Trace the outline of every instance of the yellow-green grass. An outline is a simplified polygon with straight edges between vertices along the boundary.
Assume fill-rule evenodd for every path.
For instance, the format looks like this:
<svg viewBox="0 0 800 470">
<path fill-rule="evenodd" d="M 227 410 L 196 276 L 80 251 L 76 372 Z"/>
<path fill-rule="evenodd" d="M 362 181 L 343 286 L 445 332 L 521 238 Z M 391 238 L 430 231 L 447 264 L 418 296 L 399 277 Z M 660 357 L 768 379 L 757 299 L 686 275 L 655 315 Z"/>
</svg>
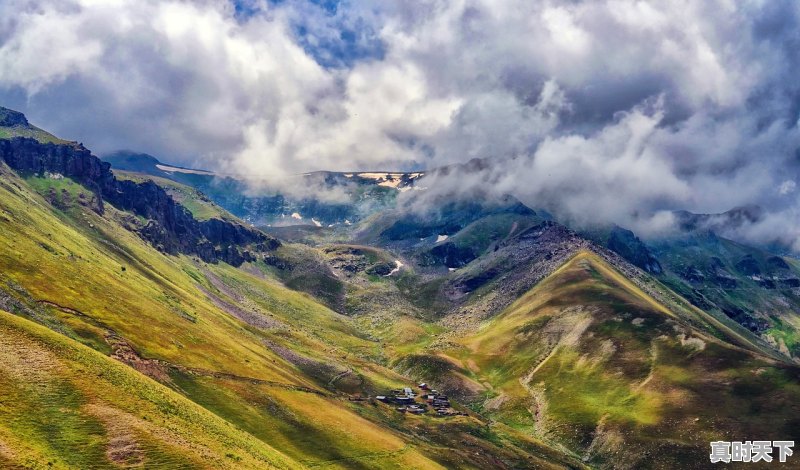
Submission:
<svg viewBox="0 0 800 470">
<path fill-rule="evenodd" d="M 348 402 L 347 395 L 374 394 L 411 382 L 373 360 L 383 357 L 382 346 L 349 319 L 320 304 L 307 294 L 292 291 L 265 274 L 265 266 L 246 266 L 241 271 L 225 264 L 209 265 L 187 256 L 164 256 L 123 226 L 136 220 L 106 204 L 104 216 L 77 203 L 62 210 L 54 208 L 44 199 L 54 184 L 71 186 L 68 180 L 22 180 L 4 166 L 0 168 L 0 290 L 16 299 L 15 313 L 29 317 L 100 352 L 112 354 L 112 341 L 127 342 L 156 371 L 141 367 L 168 386 L 228 421 L 230 426 L 271 445 L 309 465 L 349 468 L 435 468 L 452 461 L 465 468 L 481 466 L 483 461 L 463 449 L 453 449 L 430 443 L 427 434 L 417 435 L 407 429 L 394 410 L 372 414 L 370 404 Z M 77 465 L 100 461 L 99 446 Z M 3 436 L 5 445 L 28 431 L 11 430 Z M 266 321 L 265 325 L 236 318 L 244 312 Z M 225 452 L 233 462 L 249 462 L 241 452 Z M 488 453 L 503 453 L 502 446 L 482 441 Z M 32 392 L 30 400 L 47 400 L 46 396 Z M 147 456 L 151 440 L 140 437 Z M 476 423 L 464 431 L 465 435 L 485 425 Z M 432 433 L 440 421 L 432 420 L 428 424 Z M 111 393 L 109 407 L 118 399 Z M 525 460 L 519 451 L 512 458 Z M 330 378 L 330 372 L 347 372 Z M 92 381 L 91 373 L 80 380 Z"/>
<path fill-rule="evenodd" d="M 3 235 L 0 239 L 0 264 L 3 280 L 23 287 L 33 300 L 51 302 L 81 314 L 79 320 L 112 331 L 125 338 L 145 357 L 161 359 L 189 366 L 290 383 L 298 382 L 289 365 L 263 347 L 258 337 L 250 332 L 237 320 L 216 308 L 196 286 L 203 281 L 203 275 L 190 258 L 163 256 L 131 232 L 122 228 L 117 220 L 124 216 L 107 205 L 103 218 L 87 208 L 67 213 L 56 211 L 43 199 L 25 186 L 23 182 L 7 174 L 0 181 L 0 225 Z"/>
<path fill-rule="evenodd" d="M 91 196 L 91 192 L 87 190 L 79 184 L 68 178 L 58 177 L 37 177 L 39 176 L 26 178 L 26 182 L 35 190 L 41 194 L 46 194 L 51 191 L 55 191 L 58 193 L 65 192 L 75 199 L 81 194 Z"/>
<path fill-rule="evenodd" d="M 421 451 L 428 451 L 422 443 L 415 445 L 398 433 L 389 431 L 380 424 L 380 420 L 369 420 L 362 417 L 341 398 L 327 397 L 306 392 L 273 388 L 258 384 L 230 380 L 184 376 L 176 378 L 176 383 L 195 397 L 205 407 L 233 422 L 264 441 L 269 442 L 293 458 L 311 467 L 339 468 L 441 468 Z M 374 405 L 360 403 L 353 407 L 369 407 Z"/>
<path fill-rule="evenodd" d="M 300 356 L 296 362 L 300 362 L 304 373 L 317 378 L 318 385 L 328 388 L 336 389 L 345 383 L 329 384 L 329 380 L 318 381 L 326 377 L 324 373 L 315 375 L 316 369 L 335 368 L 343 371 L 350 370 L 348 384 L 354 380 L 360 383 L 359 390 L 348 387 L 346 391 L 356 393 L 380 392 L 388 388 L 400 386 L 407 380 L 376 363 L 383 355 L 381 344 L 367 336 L 352 320 L 321 305 L 307 294 L 288 289 L 274 279 L 261 277 L 224 264 L 208 266 L 207 270 L 215 281 L 226 292 L 218 292 L 219 296 L 232 304 L 242 305 L 280 323 L 276 328 L 262 330 L 257 333 L 271 345 L 287 349 Z"/>
<path fill-rule="evenodd" d="M 483 401 L 474 403 L 478 409 L 518 430 L 531 433 L 583 456 L 595 465 L 610 466 L 613 458 L 622 458 L 618 465 L 644 466 L 655 452 L 676 466 L 703 460 L 708 441 L 734 435 L 768 434 L 795 435 L 800 427 L 798 399 L 800 395 L 800 371 L 794 367 L 778 363 L 757 353 L 733 346 L 698 330 L 648 296 L 594 254 L 583 251 L 499 315 L 486 322 L 478 332 L 460 341 L 463 347 L 448 350 L 459 371 L 490 387 Z"/>
<path fill-rule="evenodd" d="M 130 466 L 179 468 L 301 468 L 300 464 L 265 443 L 234 427 L 217 416 L 164 386 L 89 348 L 25 319 L 0 311 L 0 467 L 17 465 L 36 468 L 105 468 Z"/>
<path fill-rule="evenodd" d="M 445 328 L 438 324 L 425 322 L 421 320 L 411 317 L 401 317 L 395 321 L 382 336 L 387 345 L 387 353 L 393 358 L 402 357 L 407 355 L 419 353 L 427 348 L 436 340 L 437 336 L 445 332 Z"/>
<path fill-rule="evenodd" d="M 71 142 L 58 138 L 47 132 L 37 127 L 31 125 L 24 126 L 0 127 L 0 139 L 9 139 L 19 137 L 31 138 L 43 143 L 66 144 L 70 144 Z"/>
<path fill-rule="evenodd" d="M 264 345 L 265 334 L 243 323 L 214 305 L 197 286 L 202 284 L 209 293 L 216 289 L 205 278 L 204 269 L 231 279 L 258 281 L 255 277 L 226 266 L 205 266 L 185 257 L 166 257 L 156 252 L 137 237 L 118 226 L 114 209 L 107 206 L 106 217 L 101 217 L 89 210 L 80 212 L 81 218 L 54 211 L 45 201 L 12 175 L 6 174 L 0 182 L 0 224 L 4 234 L 0 239 L 0 261 L 4 280 L 23 287 L 32 299 L 50 301 L 79 314 L 55 313 L 52 321 L 62 320 L 58 327 L 73 332 L 75 338 L 93 345 L 103 344 L 104 339 L 96 337 L 109 330 L 125 338 L 142 356 L 183 366 L 262 380 L 315 388 L 319 386 L 289 362 Z M 265 281 L 256 289 L 262 289 L 260 301 L 279 312 L 288 323 L 296 322 L 296 330 L 309 325 L 309 333 L 297 333 L 302 337 L 326 334 L 337 340 L 343 356 L 372 345 L 349 334 L 355 331 L 345 326 L 345 319 L 301 294 Z M 319 350 L 334 348 L 316 343 Z"/>
<path fill-rule="evenodd" d="M 108 205 L 105 218 L 83 209 L 77 216 L 57 211 L 13 176 L 9 175 L 0 184 L 3 235 L 0 239 L 0 264 L 7 279 L 25 288 L 33 299 L 49 301 L 83 314 L 72 316 L 72 322 L 111 330 L 127 339 L 145 357 L 161 359 L 185 366 L 225 372 L 265 380 L 275 380 L 297 385 L 311 385 L 304 379 L 298 379 L 295 368 L 263 346 L 264 335 L 219 309 L 198 286 L 235 304 L 238 300 L 229 298 L 206 279 L 207 273 L 212 273 L 242 295 L 251 297 L 260 314 L 275 315 L 305 336 L 324 337 L 347 354 L 362 351 L 366 354 L 375 346 L 349 325 L 348 319 L 317 303 L 306 294 L 295 292 L 273 281 L 262 279 L 224 264 L 207 265 L 185 257 L 167 257 L 155 251 L 135 234 L 121 228 L 116 220 L 123 216 Z M 68 180 L 47 180 L 66 185 Z M 49 187 L 41 181 L 35 182 L 43 188 Z"/>
<path fill-rule="evenodd" d="M 325 262 L 324 256 L 317 250 L 311 247 L 300 244 L 291 244 L 285 243 L 275 251 L 275 256 L 288 261 L 289 269 L 279 269 L 273 266 L 269 266 L 264 270 L 271 276 L 280 280 L 283 284 L 292 289 L 309 293 L 318 301 L 338 311 L 342 312 L 346 289 L 343 281 L 336 277 Z"/>
</svg>

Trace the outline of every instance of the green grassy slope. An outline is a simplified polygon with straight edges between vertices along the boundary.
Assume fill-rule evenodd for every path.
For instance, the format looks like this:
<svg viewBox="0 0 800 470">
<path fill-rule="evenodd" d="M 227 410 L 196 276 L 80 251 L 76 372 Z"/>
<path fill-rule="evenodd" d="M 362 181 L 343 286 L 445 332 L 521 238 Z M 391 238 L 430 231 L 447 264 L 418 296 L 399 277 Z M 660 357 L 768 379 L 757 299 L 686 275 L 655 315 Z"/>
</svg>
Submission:
<svg viewBox="0 0 800 470">
<path fill-rule="evenodd" d="M 774 348 L 793 358 L 800 358 L 800 317 L 796 312 L 800 311 L 800 270 L 793 259 L 779 257 L 764 251 L 709 234 L 688 236 L 684 239 L 655 242 L 654 249 L 667 270 L 661 277 L 662 281 L 695 304 L 709 311 L 720 311 L 756 332 L 772 344 Z"/>
<path fill-rule="evenodd" d="M 239 430 L 212 413 L 130 368 L 72 340 L 25 319 L 0 311 L 0 460 L 0 467 L 12 466 L 62 468 L 103 468 L 137 466 L 148 468 L 301 468 L 299 464 L 263 442 Z"/>
<path fill-rule="evenodd" d="M 459 268 L 467 264 L 498 244 L 534 225 L 543 221 L 538 216 L 512 213 L 489 214 L 473 222 L 449 237 L 431 247 L 424 247 L 418 255 L 424 264 L 442 264 L 455 268 Z"/>
<path fill-rule="evenodd" d="M 260 262 L 237 269 L 225 264 L 211 265 L 187 256 L 164 256 L 126 228 L 134 216 L 107 205 L 103 216 L 95 212 L 91 192 L 66 178 L 22 177 L 0 165 L 0 308 L 35 322 L 124 363 L 168 387 L 230 423 L 230 427 L 279 450 L 292 463 L 330 468 L 478 468 L 502 461 L 506 466 L 519 466 L 531 459 L 544 467 L 562 468 L 570 459 L 511 429 L 487 430 L 488 422 L 476 416 L 442 419 L 402 415 L 384 404 L 349 401 L 351 396 L 381 393 L 391 388 L 410 385 L 410 380 L 387 368 L 382 343 L 371 337 L 358 323 L 324 306 L 307 294 L 290 290 L 275 276 L 273 267 Z M 99 446 L 63 447 L 34 452 L 23 445 L 19 433 L 48 434 L 49 421 L 33 419 L 18 433 L 13 428 L 1 437 L 0 454 L 33 455 L 65 462 L 95 462 L 100 456 Z M 191 442 L 180 440 L 170 455 L 195 455 Z M 50 399 L 35 388 L 29 399 L 33 408 Z M 219 447 L 223 464 L 229 453 L 245 462 L 251 457 Z M 92 381 L 92 374 L 82 378 L 76 367 L 75 380 Z M 198 466 L 216 465 L 200 458 Z M 141 444 L 147 457 L 151 443 Z M 93 429 L 79 436 L 92 438 Z M 111 393 L 110 405 L 118 400 Z"/>
<path fill-rule="evenodd" d="M 693 327 L 635 287 L 599 257 L 583 251 L 499 315 L 485 322 L 480 330 L 441 350 L 438 361 L 428 360 L 427 365 L 445 381 L 458 374 L 486 389 L 481 395 L 473 396 L 472 406 L 499 421 L 567 449 L 578 457 L 599 466 L 686 468 L 706 460 L 708 441 L 743 436 L 800 436 L 800 370 L 748 350 L 735 347 Z"/>
<path fill-rule="evenodd" d="M 42 143 L 66 144 L 70 144 L 71 142 L 61 139 L 37 127 L 29 125 L 30 126 L 7 126 L 9 127 L 0 126 L 0 139 L 10 139 L 16 137 L 21 137 L 32 138 Z"/>
<path fill-rule="evenodd" d="M 165 257 L 119 225 L 127 216 L 108 207 L 104 217 L 77 203 L 63 210 L 55 210 L 38 194 L 6 169 L 0 181 L 0 267 L 0 282 L 17 311 L 100 350 L 118 353 L 113 345 L 128 344 L 136 356 L 127 361 L 199 402 L 225 392 L 227 385 L 220 376 L 237 384 L 250 381 L 261 384 L 261 391 L 283 391 L 287 406 L 305 402 L 309 390 L 324 394 L 324 388 L 292 362 L 294 356 L 268 344 L 297 343 L 308 349 L 335 356 L 339 347 L 349 348 L 364 341 L 350 335 L 354 330 L 336 322 L 337 315 L 309 298 L 265 279 L 257 289 L 265 305 L 250 314 L 263 323 L 248 324 L 235 317 L 242 314 L 235 309 L 246 299 L 231 299 L 213 272 L 258 283 L 258 278 L 225 266 L 209 266 L 185 257 Z M 383 462 L 425 460 L 412 448 L 403 455 L 391 454 L 407 445 L 392 433 L 375 428 L 351 440 L 328 438 L 329 446 L 340 458 L 369 453 L 377 449 L 384 451 Z M 306 426 L 306 435 L 321 438 L 333 432 L 332 423 L 320 418 L 314 409 L 302 409 L 293 418 Z M 365 428 L 364 421 L 334 398 L 326 398 L 328 406 L 337 411 L 339 421 L 354 429 Z M 305 317 L 331 334 L 340 333 L 336 345 L 326 345 L 301 328 Z M 288 452 L 319 460 L 314 442 L 289 442 Z M 284 421 L 267 407 L 255 418 L 263 428 L 278 428 Z M 206 380 L 212 386 L 202 389 L 187 385 L 185 389 L 171 376 L 185 376 L 184 384 Z M 230 397 L 229 403 L 247 405 L 251 397 L 247 390 Z M 279 312 L 288 328 L 271 328 L 269 313 Z M 247 407 L 237 417 L 246 418 Z M 48 186 L 38 180 L 33 186 Z"/>
<path fill-rule="evenodd" d="M 243 222 L 218 206 L 204 194 L 198 190 L 194 188 L 166 178 L 128 171 L 114 170 L 115 176 L 119 179 L 140 182 L 147 180 L 151 180 L 166 190 L 175 201 L 188 209 L 197 220 L 206 220 L 214 218 L 225 220 L 231 220 L 240 223 Z"/>
</svg>

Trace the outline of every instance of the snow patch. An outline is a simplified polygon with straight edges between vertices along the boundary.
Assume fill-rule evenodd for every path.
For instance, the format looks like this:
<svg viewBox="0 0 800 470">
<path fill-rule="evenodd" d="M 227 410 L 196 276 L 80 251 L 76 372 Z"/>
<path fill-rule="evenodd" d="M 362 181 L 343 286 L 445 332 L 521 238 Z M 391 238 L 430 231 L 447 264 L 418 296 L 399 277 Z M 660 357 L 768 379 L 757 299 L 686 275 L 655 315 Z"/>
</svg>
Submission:
<svg viewBox="0 0 800 470">
<path fill-rule="evenodd" d="M 293 219 L 302 220 L 302 216 L 299 213 L 295 212 L 291 214 L 291 216 Z"/>
<path fill-rule="evenodd" d="M 413 188 L 403 184 L 411 180 L 417 179 L 425 175 L 421 172 L 413 173 L 387 172 L 385 173 L 373 172 L 356 173 L 356 175 L 361 178 L 374 180 L 377 185 L 384 187 L 390 187 L 402 191 L 406 191 Z"/>
<path fill-rule="evenodd" d="M 438 235 L 436 242 L 437 243 L 439 243 L 448 239 L 448 235 Z"/>
<path fill-rule="evenodd" d="M 160 170 L 170 173 L 176 173 L 174 172 L 187 174 L 208 175 L 214 175 L 214 173 L 212 172 L 201 170 L 196 170 L 174 167 L 160 164 L 156 164 L 156 167 Z"/>
<path fill-rule="evenodd" d="M 316 219 L 312 218 L 311 220 L 314 225 L 318 227 L 322 227 L 322 226 L 321 222 L 317 221 Z"/>
</svg>

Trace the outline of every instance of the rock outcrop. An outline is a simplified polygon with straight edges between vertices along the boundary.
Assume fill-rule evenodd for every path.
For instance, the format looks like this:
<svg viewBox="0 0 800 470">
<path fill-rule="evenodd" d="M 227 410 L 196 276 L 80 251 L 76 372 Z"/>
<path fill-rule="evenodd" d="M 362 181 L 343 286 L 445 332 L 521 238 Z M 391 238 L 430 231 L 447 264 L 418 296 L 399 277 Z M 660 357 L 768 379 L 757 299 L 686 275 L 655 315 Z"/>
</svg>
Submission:
<svg viewBox="0 0 800 470">
<path fill-rule="evenodd" d="M 31 138 L 16 137 L 9 139 L 0 140 L 0 156 L 9 167 L 19 172 L 32 174 L 57 173 L 74 180 L 94 192 L 100 202 L 98 208 L 102 213 L 104 201 L 121 210 L 129 211 L 148 220 L 147 224 L 137 230 L 140 236 L 165 253 L 174 254 L 180 253 L 195 255 L 207 262 L 223 261 L 236 266 L 256 258 L 253 252 L 244 247 L 248 246 L 255 251 L 270 251 L 280 246 L 278 240 L 259 231 L 233 222 L 216 219 L 197 221 L 186 208 L 179 204 L 162 188 L 150 180 L 140 183 L 127 180 L 117 180 L 110 168 L 110 164 L 100 160 L 81 144 L 75 143 L 65 144 L 43 143 Z M 2 119 L 19 121 L 18 114 L 27 122 L 22 114 L 13 112 L 3 114 Z"/>
<path fill-rule="evenodd" d="M 605 244 L 607 248 L 615 252 L 636 266 L 652 274 L 660 274 L 663 270 L 661 264 L 646 245 L 631 231 L 618 226 L 614 225 L 611 230 Z"/>
<path fill-rule="evenodd" d="M 28 126 L 29 124 L 24 114 L 16 111 L 11 110 L 6 108 L 0 107 L 0 127 L 5 127 Z"/>
</svg>

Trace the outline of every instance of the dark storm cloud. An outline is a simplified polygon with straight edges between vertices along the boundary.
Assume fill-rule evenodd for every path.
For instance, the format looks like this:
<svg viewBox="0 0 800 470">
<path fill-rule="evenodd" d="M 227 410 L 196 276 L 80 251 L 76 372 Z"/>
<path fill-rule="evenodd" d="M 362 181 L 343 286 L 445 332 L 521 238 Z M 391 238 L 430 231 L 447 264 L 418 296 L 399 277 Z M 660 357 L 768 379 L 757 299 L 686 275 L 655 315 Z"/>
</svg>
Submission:
<svg viewBox="0 0 800 470">
<path fill-rule="evenodd" d="M 347 2 L 173 1 L 14 0 L 0 5 L 0 99 L 29 113 L 33 121 L 102 152 L 120 147 L 140 149 L 185 164 L 196 163 L 230 172 L 265 175 L 324 169 L 351 169 L 431 167 L 479 158 L 489 162 L 479 175 L 431 180 L 430 194 L 479 187 L 484 191 L 508 192 L 577 224 L 618 222 L 648 234 L 670 229 L 673 208 L 718 213 L 737 205 L 760 204 L 768 210 L 760 224 L 742 229 L 742 237 L 762 240 L 779 238 L 800 248 L 798 169 L 800 83 L 795 79 L 800 67 L 800 6 L 790 1 L 751 2 L 709 1 L 650 2 L 627 0 L 582 1 L 351 1 Z"/>
</svg>

